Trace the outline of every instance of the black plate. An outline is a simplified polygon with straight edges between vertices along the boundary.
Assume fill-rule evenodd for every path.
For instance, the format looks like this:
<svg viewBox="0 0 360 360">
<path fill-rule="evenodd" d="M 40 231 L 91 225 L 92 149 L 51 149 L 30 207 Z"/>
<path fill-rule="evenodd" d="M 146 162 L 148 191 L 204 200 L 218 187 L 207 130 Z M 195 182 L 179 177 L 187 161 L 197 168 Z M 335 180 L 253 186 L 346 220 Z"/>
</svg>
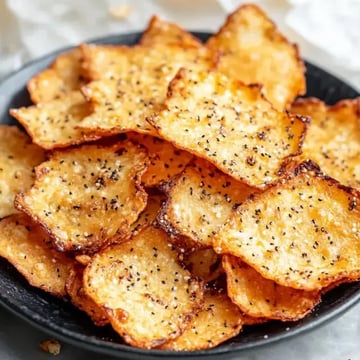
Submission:
<svg viewBox="0 0 360 360">
<path fill-rule="evenodd" d="M 109 327 L 101 328 L 95 327 L 87 317 L 66 301 L 56 299 L 48 294 L 30 286 L 23 278 L 7 261 L 0 259 L 0 303 L 12 312 L 41 329 L 64 341 L 96 351 L 128 359 L 153 359 L 161 357 L 167 359 L 184 357 L 188 359 L 203 357 L 207 358 L 221 356 L 225 358 L 243 350 L 258 347 L 291 337 L 312 329 L 335 318 L 354 305 L 360 300 L 360 283 L 344 284 L 325 295 L 320 305 L 316 307 L 310 315 L 298 322 L 284 323 L 276 321 L 272 321 L 266 324 L 248 327 L 237 337 L 213 349 L 202 351 L 176 353 L 167 351 L 136 349 L 124 344 L 120 338 Z M 12 124 L 16 122 L 8 115 L 8 108 L 30 105 L 30 100 L 25 86 L 30 77 L 46 67 L 55 57 L 59 53 L 67 49 L 62 49 L 30 63 L 20 70 L 9 76 L 0 84 L 0 119 L 2 124 Z M 353 98 L 359 96 L 357 92 L 345 83 L 313 65 L 307 63 L 307 96 L 315 96 L 331 104 L 343 98 Z M 140 32 L 131 34 L 111 36 L 93 41 L 97 43 L 108 44 L 134 44 L 140 37 Z M 211 35 L 206 33 L 194 33 L 204 41 Z"/>
</svg>

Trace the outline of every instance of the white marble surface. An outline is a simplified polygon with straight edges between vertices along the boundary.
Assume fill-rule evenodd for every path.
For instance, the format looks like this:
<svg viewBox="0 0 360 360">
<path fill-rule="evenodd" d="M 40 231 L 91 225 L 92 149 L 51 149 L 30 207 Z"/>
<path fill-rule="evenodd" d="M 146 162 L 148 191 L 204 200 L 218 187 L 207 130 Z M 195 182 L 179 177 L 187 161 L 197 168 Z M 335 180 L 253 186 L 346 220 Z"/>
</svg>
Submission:
<svg viewBox="0 0 360 360">
<path fill-rule="evenodd" d="M 60 0 L 53 2 L 46 0 L 0 0 L 0 76 L 19 67 L 24 62 L 64 45 L 74 44 L 86 39 L 107 34 L 143 29 L 152 12 L 178 22 L 188 29 L 214 31 L 222 22 L 226 13 L 243 1 L 235 0 L 145 0 L 82 0 L 78 1 Z M 302 55 L 309 60 L 342 78 L 360 90 L 360 64 L 358 55 L 360 47 L 360 0 L 257 0 L 269 13 L 279 26 L 292 41 L 299 43 Z M 245 360 L 360 360 L 360 303 L 343 316 L 329 324 L 303 336 L 253 351 L 244 352 L 233 358 Z M 49 337 L 0 308 L 0 360 L 44 360 L 53 357 L 39 350 L 39 342 Z M 56 359 L 63 360 L 78 360 L 86 358 L 93 360 L 109 360 L 110 358 L 85 351 L 63 343 L 62 352 Z M 130 16 L 124 20 L 115 20 L 108 16 L 108 6 L 128 3 L 131 8 Z M 312 33 L 309 29 L 319 23 L 319 30 L 316 37 L 309 39 Z M 320 36 L 325 36 L 324 42 Z"/>
</svg>

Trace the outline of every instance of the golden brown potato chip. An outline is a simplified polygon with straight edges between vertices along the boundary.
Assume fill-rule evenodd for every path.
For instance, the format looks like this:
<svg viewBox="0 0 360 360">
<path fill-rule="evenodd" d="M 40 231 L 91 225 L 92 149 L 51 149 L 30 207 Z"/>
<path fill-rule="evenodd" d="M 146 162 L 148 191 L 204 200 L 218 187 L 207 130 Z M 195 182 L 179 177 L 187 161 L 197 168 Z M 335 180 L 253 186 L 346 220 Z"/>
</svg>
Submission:
<svg viewBox="0 0 360 360">
<path fill-rule="evenodd" d="M 116 241 L 129 234 L 132 224 L 137 220 L 138 216 L 145 207 L 147 195 L 140 185 L 141 174 L 146 168 L 147 157 L 144 149 L 127 141 L 109 147 L 93 145 L 85 145 L 81 147 L 54 152 L 50 159 L 36 168 L 36 180 L 30 191 L 18 195 L 15 200 L 17 208 L 29 214 L 35 221 L 40 222 L 52 236 L 57 247 L 61 250 L 72 250 L 95 251 L 103 245 Z"/>
<path fill-rule="evenodd" d="M 136 51 L 131 51 L 132 48 L 127 46 L 101 45 L 89 44 L 81 44 L 79 48 L 81 50 L 83 59 L 82 70 L 88 80 L 115 79 L 119 78 L 119 76 L 126 75 L 127 73 L 134 74 L 139 71 L 140 62 L 136 61 L 132 61 L 137 53 Z M 135 46 L 133 47 L 137 49 L 139 47 Z"/>
<path fill-rule="evenodd" d="M 72 259 L 68 258 L 65 254 L 57 252 L 51 245 L 49 237 L 40 226 L 32 222 L 30 218 L 24 214 L 15 214 L 0 220 L 0 256 L 6 258 L 27 280 L 31 285 L 37 287 L 54 295 L 62 297 L 66 295 L 65 284 L 67 278 L 74 263 Z"/>
<path fill-rule="evenodd" d="M 168 83 L 181 67 L 200 68 L 212 66 L 209 51 L 204 47 L 199 48 L 191 46 L 184 46 L 173 44 L 157 44 L 153 46 L 147 46 L 137 45 L 132 47 L 122 46 L 90 45 L 84 44 L 80 46 L 84 59 L 83 64 L 84 72 L 90 80 L 113 79 L 130 79 L 135 77 L 134 83 L 143 79 L 144 75 L 149 77 L 157 74 L 166 80 L 166 88 Z M 163 94 L 166 95 L 166 89 Z"/>
<path fill-rule="evenodd" d="M 34 181 L 34 174 L 33 170 L 34 166 L 39 165 L 45 158 L 44 151 L 36 145 L 32 144 L 27 135 L 14 126 L 0 126 L 0 218 L 18 212 L 14 207 L 14 198 L 17 193 L 23 191 L 28 190 Z"/>
<path fill-rule="evenodd" d="M 97 326 L 103 326 L 109 323 L 106 312 L 93 301 L 90 297 L 85 294 L 83 287 L 83 276 L 84 268 L 80 266 L 75 266 L 71 271 L 67 279 L 66 284 L 66 291 L 72 303 L 78 308 L 86 313 Z"/>
<path fill-rule="evenodd" d="M 89 115 L 85 117 L 76 125 L 79 132 L 83 132 L 89 135 L 94 134 L 98 136 L 108 136 L 131 131 L 135 131 L 146 134 L 156 135 L 156 131 L 153 128 L 144 118 L 151 115 L 159 108 L 159 101 L 156 99 L 163 99 L 165 94 L 166 85 L 160 86 L 163 80 L 155 78 L 145 76 L 140 80 L 135 82 L 109 79 L 92 82 L 82 89 L 87 99 L 92 104 L 93 112 Z"/>
<path fill-rule="evenodd" d="M 185 255 L 183 262 L 187 269 L 195 276 L 202 279 L 205 282 L 209 282 L 217 278 L 223 271 L 221 264 L 221 258 L 211 247 L 206 249 L 197 249 Z"/>
<path fill-rule="evenodd" d="M 310 159 L 316 162 L 320 167 L 323 172 L 341 182 L 342 184 L 360 189 L 360 98 L 353 100 L 343 100 L 332 106 L 327 107 L 325 103 L 320 100 L 313 98 L 307 99 L 299 99 L 292 105 L 291 112 L 312 118 L 303 145 L 302 159 Z"/>
<path fill-rule="evenodd" d="M 156 137 L 144 135 L 137 133 L 130 133 L 126 136 L 133 142 L 141 144 L 147 148 L 150 160 L 148 167 L 142 178 L 142 182 L 144 186 L 149 187 L 159 186 L 181 172 L 191 160 L 194 157 L 190 153 L 177 149 L 170 143 Z"/>
<path fill-rule="evenodd" d="M 214 238 L 215 251 L 239 257 L 250 265 L 264 277 L 274 281 L 281 285 L 309 291 L 321 289 L 336 281 L 347 278 L 360 279 L 360 193 L 345 187 L 334 180 L 315 173 L 319 170 L 312 162 L 306 162 L 295 169 L 293 175 L 243 203 L 233 214 L 230 220 L 217 234 Z"/>
<path fill-rule="evenodd" d="M 215 61 L 219 70 L 231 78 L 240 80 L 248 84 L 258 83 L 264 85 L 264 95 L 271 101 L 275 108 L 282 110 L 294 100 L 297 95 L 304 94 L 306 88 L 304 72 L 305 68 L 298 52 L 297 46 L 290 44 L 286 38 L 278 31 L 274 23 L 268 18 L 264 12 L 254 5 L 243 5 L 228 17 L 225 23 L 218 33 L 212 36 L 207 43 L 207 47 L 215 53 Z"/>
<path fill-rule="evenodd" d="M 244 184 L 233 179 L 220 171 L 214 166 L 205 160 L 197 159 L 185 169 L 185 171 L 172 181 L 168 185 L 166 189 L 167 199 L 158 217 L 159 224 L 169 233 L 176 236 L 184 235 L 190 238 L 202 246 L 212 247 L 212 238 L 216 232 L 226 221 L 231 214 L 234 207 L 241 203 L 252 193 L 256 191 L 252 188 Z"/>
<path fill-rule="evenodd" d="M 225 341 L 239 334 L 241 330 L 243 317 L 238 307 L 232 303 L 226 294 L 217 293 L 217 294 L 206 293 L 204 299 L 205 301 L 202 310 L 195 315 L 183 333 L 178 337 L 162 345 L 161 349 L 180 351 L 191 351 L 212 348 Z"/>
<path fill-rule="evenodd" d="M 236 179 L 241 180 L 252 186 L 263 187 L 277 179 L 279 170 L 290 155 L 298 153 L 300 149 L 306 127 L 305 120 L 299 117 L 276 111 L 267 100 L 263 98 L 258 86 L 246 86 L 215 72 L 208 73 L 202 72 L 193 73 L 182 68 L 169 86 L 168 97 L 161 112 L 148 120 L 157 130 L 161 136 L 175 145 L 208 160 L 213 163 L 224 172 Z"/>
<path fill-rule="evenodd" d="M 92 140 L 97 140 L 99 136 L 92 134 L 84 134 L 77 126 L 81 120 L 91 112 L 89 105 L 79 91 L 73 91 L 63 96 L 62 98 L 50 101 L 44 104 L 39 104 L 35 106 L 25 107 L 10 110 L 10 114 L 16 118 L 24 127 L 32 139 L 34 143 L 45 149 L 49 149 L 62 148 Z"/>
<path fill-rule="evenodd" d="M 74 90 L 79 90 L 86 83 L 81 75 L 81 71 L 82 53 L 78 47 L 74 49 L 59 55 L 52 64 L 48 68 L 31 78 L 27 85 L 28 90 L 31 98 L 34 103 L 46 103 L 64 96 L 68 93 Z"/>
<path fill-rule="evenodd" d="M 202 305 L 203 297 L 203 284 L 177 263 L 177 252 L 170 247 L 168 236 L 161 230 L 153 227 L 149 227 L 134 236 L 131 240 L 117 245 L 113 245 L 96 255 L 84 272 L 84 285 L 86 293 L 100 306 L 106 310 L 110 321 L 115 330 L 131 345 L 143 348 L 151 348 L 159 346 L 167 341 L 180 335 L 192 317 Z"/>
<path fill-rule="evenodd" d="M 227 291 L 230 298 L 243 312 L 252 317 L 260 317 L 285 321 L 295 321 L 300 319 L 307 315 L 320 301 L 320 291 L 309 291 L 299 290 L 279 285 L 273 281 L 264 278 L 250 266 L 242 262 L 239 258 L 229 255 L 223 255 L 222 260 L 222 264 L 227 276 Z"/>
<path fill-rule="evenodd" d="M 164 195 L 153 195 L 148 196 L 147 200 L 147 204 L 145 208 L 141 213 L 138 218 L 136 222 L 131 225 L 131 234 L 129 235 L 134 235 L 141 231 L 144 228 L 154 223 L 159 212 L 162 204 L 165 199 Z"/>
<path fill-rule="evenodd" d="M 207 53 L 200 49 L 188 48 L 177 46 L 158 46 L 149 48 L 142 46 L 136 46 L 132 48 L 96 46 L 84 46 L 89 72 L 93 79 L 103 79 L 91 83 L 82 89 L 88 101 L 92 102 L 93 113 L 84 119 L 79 126 L 84 132 L 92 134 L 110 135 L 132 131 L 153 135 L 158 135 L 152 127 L 145 119 L 159 110 L 160 106 L 165 98 L 169 83 L 180 67 L 185 66 L 204 68 L 208 67 Z"/>
<path fill-rule="evenodd" d="M 187 31 L 182 28 L 178 25 L 174 23 L 169 22 L 162 19 L 157 16 L 153 16 L 150 21 L 146 29 L 143 33 L 139 42 L 141 45 L 150 46 L 159 45 L 157 44 L 170 45 L 174 44 L 178 45 L 185 46 L 201 47 L 202 45 L 201 41 Z"/>
</svg>

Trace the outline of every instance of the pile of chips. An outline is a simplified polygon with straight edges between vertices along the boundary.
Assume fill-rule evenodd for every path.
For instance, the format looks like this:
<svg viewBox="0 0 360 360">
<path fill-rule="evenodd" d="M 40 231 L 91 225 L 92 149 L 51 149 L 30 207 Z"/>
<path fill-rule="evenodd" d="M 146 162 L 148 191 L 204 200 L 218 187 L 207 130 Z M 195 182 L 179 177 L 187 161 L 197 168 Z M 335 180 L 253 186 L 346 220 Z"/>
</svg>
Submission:
<svg viewBox="0 0 360 360">
<path fill-rule="evenodd" d="M 360 280 L 360 99 L 346 99 L 331 107 L 316 99 L 294 99 L 305 94 L 304 66 L 296 46 L 289 43 L 263 11 L 254 5 L 243 5 L 228 18 L 217 34 L 211 36 L 205 44 L 177 25 L 153 17 L 137 45 L 129 46 L 82 45 L 59 56 L 52 65 L 28 81 L 28 90 L 35 105 L 9 110 L 28 134 L 13 126 L 0 126 L 0 255 L 12 263 L 32 285 L 59 297 L 67 297 L 99 326 L 110 324 L 126 343 L 136 347 L 188 351 L 211 348 L 239 334 L 243 327 L 272 320 L 295 321 L 304 317 L 320 302 L 323 294 L 339 284 Z"/>
</svg>

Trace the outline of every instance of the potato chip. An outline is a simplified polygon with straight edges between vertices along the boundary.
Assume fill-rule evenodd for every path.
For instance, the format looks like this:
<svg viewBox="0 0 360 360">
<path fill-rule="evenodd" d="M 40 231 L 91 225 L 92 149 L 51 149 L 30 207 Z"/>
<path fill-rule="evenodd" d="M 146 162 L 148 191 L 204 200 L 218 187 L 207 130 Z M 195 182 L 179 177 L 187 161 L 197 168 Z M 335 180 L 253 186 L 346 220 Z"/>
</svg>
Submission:
<svg viewBox="0 0 360 360">
<path fill-rule="evenodd" d="M 187 31 L 182 28 L 178 25 L 174 23 L 169 22 L 162 19 L 157 16 L 153 16 L 150 21 L 146 29 L 143 33 L 139 42 L 139 44 L 147 46 L 152 46 L 160 44 L 168 45 L 172 45 L 174 44 L 182 46 L 186 46 L 201 47 L 202 45 L 201 41 Z"/>
<path fill-rule="evenodd" d="M 156 137 L 143 135 L 136 133 L 130 133 L 126 136 L 132 141 L 141 144 L 147 148 L 150 160 L 148 167 L 142 178 L 142 182 L 145 187 L 152 187 L 159 186 L 184 170 L 186 166 L 194 156 L 187 152 L 177 149 L 170 143 Z"/>
<path fill-rule="evenodd" d="M 162 345 L 161 349 L 180 351 L 191 351 L 212 348 L 225 341 L 239 334 L 242 327 L 242 315 L 238 307 L 232 303 L 226 294 L 216 293 L 206 293 L 204 298 L 205 300 L 202 310 L 195 315 L 188 326 L 185 330 L 182 335 Z"/>
<path fill-rule="evenodd" d="M 144 149 L 127 141 L 109 147 L 93 145 L 85 145 L 81 147 L 54 152 L 50 159 L 36 168 L 36 180 L 32 188 L 27 192 L 17 196 L 15 202 L 18 209 L 27 213 L 36 221 L 40 222 L 52 236 L 57 247 L 61 250 L 70 250 L 95 251 L 104 245 L 128 236 L 132 225 L 146 205 L 147 195 L 140 185 L 141 174 L 146 168 L 147 157 Z"/>
<path fill-rule="evenodd" d="M 254 5 L 243 5 L 228 17 L 227 20 L 218 33 L 209 38 L 206 46 L 215 53 L 215 61 L 219 70 L 231 78 L 240 80 L 248 84 L 258 83 L 264 85 L 263 91 L 265 95 L 277 109 L 282 110 L 294 100 L 297 95 L 304 94 L 306 89 L 304 64 L 299 55 L 297 46 L 290 44 L 286 38 L 278 31 L 274 23 L 268 18 L 264 12 Z M 216 53 L 220 52 L 220 56 Z"/>
<path fill-rule="evenodd" d="M 135 236 L 129 241 L 109 247 L 95 256 L 90 264 L 86 269 L 84 275 L 84 285 L 86 293 L 100 306 L 106 310 L 110 321 L 115 330 L 131 345 L 143 348 L 151 348 L 159 346 L 167 341 L 180 335 L 191 319 L 201 306 L 203 299 L 203 284 L 177 263 L 177 252 L 170 247 L 168 236 L 162 230 L 152 227 L 148 227 Z"/>
<path fill-rule="evenodd" d="M 176 236 L 182 235 L 189 237 L 202 246 L 208 247 L 212 247 L 212 238 L 216 232 L 226 221 L 231 214 L 233 209 L 256 190 L 244 184 L 233 179 L 229 176 L 224 174 L 211 164 L 205 160 L 197 159 L 185 169 L 183 173 L 171 182 L 165 189 L 167 196 L 167 201 L 163 206 L 158 218 L 159 223 L 167 232 Z"/>
<path fill-rule="evenodd" d="M 173 142 L 175 146 L 189 151 L 213 163 L 220 169 L 234 178 L 245 182 L 251 186 L 262 187 L 276 180 L 280 169 L 289 156 L 299 152 L 306 127 L 305 120 L 297 116 L 279 112 L 272 108 L 271 104 L 263 98 L 258 86 L 246 86 L 215 72 L 209 73 L 193 73 L 182 68 L 170 84 L 167 99 L 161 112 L 148 120 L 157 130 L 164 139 Z"/>
<path fill-rule="evenodd" d="M 30 79 L 27 86 L 31 99 L 35 104 L 42 103 L 46 103 L 63 97 L 67 94 L 74 90 L 79 90 L 86 83 L 81 75 L 81 70 L 82 54 L 79 48 L 74 49 L 59 55 L 49 67 L 49 68 L 42 71 Z"/>
<path fill-rule="evenodd" d="M 27 135 L 14 126 L 0 126 L 0 218 L 17 212 L 13 205 L 15 196 L 18 192 L 28 190 L 32 184 L 34 179 L 34 174 L 33 170 L 34 166 L 39 165 L 45 158 L 44 151 L 36 145 L 32 144 Z"/>
<path fill-rule="evenodd" d="M 217 278 L 223 271 L 221 264 L 221 258 L 211 247 L 206 249 L 197 249 L 185 255 L 183 262 L 187 269 L 195 276 L 201 279 L 206 283 L 211 281 Z"/>
<path fill-rule="evenodd" d="M 312 162 L 303 163 L 294 170 L 294 175 L 287 178 L 245 202 L 234 212 L 230 220 L 217 234 L 214 238 L 215 251 L 239 257 L 250 265 L 264 277 L 274 281 L 281 285 L 309 291 L 321 289 L 336 281 L 348 278 L 360 280 L 360 196 L 358 192 L 345 187 L 334 180 L 316 173 L 318 169 Z"/>
<path fill-rule="evenodd" d="M 81 120 L 91 112 L 89 105 L 85 100 L 82 94 L 78 91 L 73 91 L 63 96 L 62 98 L 50 101 L 44 104 L 39 104 L 35 106 L 25 107 L 10 110 L 10 114 L 16 118 L 24 127 L 32 139 L 34 143 L 45 149 L 49 149 L 62 148 L 92 140 L 97 140 L 99 136 L 92 134 L 84 134 L 77 126 Z"/>
<path fill-rule="evenodd" d="M 103 326 L 109 323 L 106 312 L 100 307 L 89 297 L 85 294 L 83 287 L 83 274 L 84 268 L 80 266 L 77 266 L 72 269 L 66 282 L 66 291 L 69 296 L 72 303 L 78 308 L 86 313 L 97 326 Z"/>
<path fill-rule="evenodd" d="M 131 62 L 132 58 L 130 57 L 132 48 L 127 46 L 102 45 L 88 44 L 81 44 L 80 49 L 83 57 L 82 70 L 87 79 L 92 81 L 104 79 L 113 79 L 127 73 L 134 74 L 138 71 L 138 63 L 135 61 Z"/>
<path fill-rule="evenodd" d="M 308 129 L 303 145 L 302 159 L 310 159 L 316 162 L 320 167 L 323 172 L 341 182 L 342 184 L 360 189 L 360 98 L 353 100 L 343 100 L 332 106 L 327 107 L 325 103 L 320 100 L 313 98 L 307 99 L 299 99 L 292 105 L 291 112 L 305 116 L 311 117 L 311 123 Z"/>
<path fill-rule="evenodd" d="M 75 262 L 62 253 L 60 253 L 53 249 L 49 237 L 40 226 L 34 223 L 24 214 L 15 214 L 0 220 L 0 256 L 6 258 L 26 279 L 32 286 L 37 287 L 54 295 L 61 297 L 66 295 L 65 284 L 67 278 Z"/>
<path fill-rule="evenodd" d="M 86 56 L 90 75 L 94 79 L 104 79 L 99 81 L 95 81 L 83 88 L 83 92 L 92 105 L 94 112 L 79 123 L 79 128 L 86 133 L 105 135 L 110 135 L 132 131 L 153 135 L 157 135 L 156 130 L 144 119 L 159 110 L 162 103 L 165 98 L 169 83 L 180 67 L 185 66 L 205 68 L 208 64 L 206 57 L 207 53 L 193 48 L 186 48 L 178 46 L 158 46 L 149 48 L 138 46 L 132 48 L 96 46 L 88 46 L 85 53 L 90 53 Z"/>
<path fill-rule="evenodd" d="M 165 79 L 167 84 L 181 67 L 200 68 L 211 66 L 211 60 L 209 52 L 205 47 L 197 48 L 193 46 L 182 46 L 174 44 L 157 44 L 153 46 L 148 46 L 136 45 L 132 47 L 123 46 L 90 45 L 84 44 L 80 46 L 83 56 L 83 70 L 89 80 L 114 79 L 122 79 L 122 80 L 135 78 L 134 82 L 141 81 L 144 77 L 143 71 L 149 77 L 157 73 Z M 165 89 L 164 95 L 167 94 Z M 159 86 L 164 84 L 159 83 Z"/>
<path fill-rule="evenodd" d="M 148 196 L 146 208 L 142 211 L 138 218 L 136 222 L 131 225 L 131 235 L 134 235 L 138 233 L 142 230 L 149 225 L 156 223 L 156 217 L 160 210 L 162 204 L 165 199 L 163 195 L 155 195 L 153 194 Z"/>
<path fill-rule="evenodd" d="M 163 80 L 156 81 L 156 78 L 143 76 L 145 77 L 135 83 L 132 80 L 128 82 L 124 81 L 111 79 L 92 82 L 83 89 L 85 96 L 91 103 L 94 111 L 89 115 L 83 118 L 77 125 L 77 131 L 85 133 L 89 135 L 94 134 L 98 136 L 108 136 L 131 131 L 135 131 L 146 134 L 156 135 L 156 132 L 150 124 L 145 120 L 146 116 L 152 115 L 159 107 L 158 99 L 164 98 L 166 86 L 160 85 Z"/>
<path fill-rule="evenodd" d="M 279 285 L 273 281 L 264 278 L 250 266 L 242 262 L 239 258 L 229 255 L 222 256 L 222 264 L 227 276 L 227 291 L 230 298 L 243 312 L 252 317 L 260 317 L 285 321 L 295 321 L 300 319 L 307 315 L 320 301 L 320 291 L 309 291 L 299 290 Z"/>
</svg>

